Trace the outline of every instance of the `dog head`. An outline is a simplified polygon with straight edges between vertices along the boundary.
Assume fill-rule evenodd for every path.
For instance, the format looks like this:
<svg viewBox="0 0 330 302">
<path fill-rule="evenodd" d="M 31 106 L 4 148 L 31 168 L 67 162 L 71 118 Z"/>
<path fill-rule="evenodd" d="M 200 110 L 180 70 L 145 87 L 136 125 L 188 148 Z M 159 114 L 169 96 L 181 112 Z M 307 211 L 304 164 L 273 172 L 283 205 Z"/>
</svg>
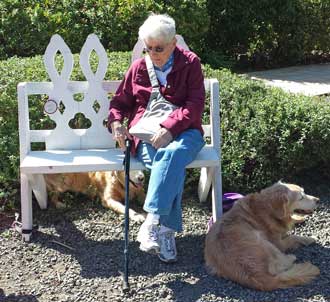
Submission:
<svg viewBox="0 0 330 302">
<path fill-rule="evenodd" d="M 143 189 L 145 178 L 143 171 L 139 170 L 130 170 L 129 175 L 130 186 L 132 186 L 138 189 Z M 123 187 L 125 186 L 125 171 L 111 171 L 111 176 L 118 180 Z"/>
<path fill-rule="evenodd" d="M 131 181 L 133 182 L 135 186 L 139 188 L 143 188 L 145 177 L 143 171 L 139 170 L 131 170 L 129 174 L 130 180 Z"/>
<path fill-rule="evenodd" d="M 290 211 L 291 217 L 295 222 L 299 222 L 305 220 L 306 216 L 313 213 L 313 212 L 316 207 L 319 200 L 320 199 L 311 195 L 305 194 L 304 189 L 296 185 L 292 184 L 287 184 L 288 189 L 289 188 L 291 196 L 291 200 L 293 200 L 294 201 L 290 203 Z"/>
<path fill-rule="evenodd" d="M 264 199 L 268 201 L 272 212 L 276 219 L 283 220 L 290 220 L 296 222 L 302 219 L 301 217 L 312 213 L 316 206 L 319 199 L 313 196 L 304 193 L 304 189 L 294 184 L 288 184 L 280 181 L 272 186 L 261 191 L 261 194 L 268 197 Z"/>
</svg>

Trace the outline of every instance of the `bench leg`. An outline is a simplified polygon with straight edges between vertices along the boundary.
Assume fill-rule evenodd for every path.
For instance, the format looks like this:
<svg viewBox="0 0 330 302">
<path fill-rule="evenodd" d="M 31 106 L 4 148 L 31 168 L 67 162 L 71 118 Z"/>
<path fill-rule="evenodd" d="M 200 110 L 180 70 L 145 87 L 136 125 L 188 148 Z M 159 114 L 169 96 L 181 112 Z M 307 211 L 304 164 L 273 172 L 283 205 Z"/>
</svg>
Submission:
<svg viewBox="0 0 330 302">
<path fill-rule="evenodd" d="M 28 176 L 25 174 L 21 173 L 21 207 L 22 229 L 22 237 L 24 241 L 30 241 L 30 239 L 32 231 L 32 189 L 29 182 Z"/>
<path fill-rule="evenodd" d="M 202 168 L 201 169 L 199 182 L 198 189 L 198 194 L 200 202 L 205 202 L 207 199 L 210 188 L 212 183 L 212 179 L 214 171 L 213 167 L 204 167 Z"/>
<path fill-rule="evenodd" d="M 222 186 L 221 167 L 219 166 L 214 168 L 212 179 L 212 212 L 213 220 L 214 222 L 221 217 L 223 213 L 222 200 Z"/>
<path fill-rule="evenodd" d="M 220 166 L 216 167 L 203 167 L 201 170 L 200 181 L 199 179 L 198 193 L 200 202 L 205 202 L 208 196 L 212 184 L 212 213 L 213 221 L 215 221 L 222 216 L 222 185 L 221 170 Z"/>
<path fill-rule="evenodd" d="M 43 174 L 36 174 L 32 175 L 29 175 L 29 179 L 32 187 L 33 192 L 38 203 L 41 209 L 46 209 L 47 207 L 47 190 L 45 180 Z"/>
</svg>

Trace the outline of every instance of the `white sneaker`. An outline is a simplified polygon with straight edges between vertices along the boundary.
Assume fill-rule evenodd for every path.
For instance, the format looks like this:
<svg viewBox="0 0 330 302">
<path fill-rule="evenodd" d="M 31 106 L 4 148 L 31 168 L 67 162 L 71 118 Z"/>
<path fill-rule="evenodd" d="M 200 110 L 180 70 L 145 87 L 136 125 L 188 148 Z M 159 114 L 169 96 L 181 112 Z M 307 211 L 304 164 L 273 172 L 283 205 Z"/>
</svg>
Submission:
<svg viewBox="0 0 330 302">
<path fill-rule="evenodd" d="M 166 230 L 168 231 L 159 232 L 158 237 L 158 241 L 160 249 L 158 256 L 161 261 L 168 263 L 176 262 L 177 260 L 177 253 L 175 239 L 175 232 L 171 230 Z"/>
<path fill-rule="evenodd" d="M 141 226 L 138 233 L 137 239 L 140 243 L 140 250 L 151 253 L 159 253 L 160 247 L 159 248 L 158 238 L 159 226 L 156 224 L 147 224 L 144 222 Z"/>
</svg>

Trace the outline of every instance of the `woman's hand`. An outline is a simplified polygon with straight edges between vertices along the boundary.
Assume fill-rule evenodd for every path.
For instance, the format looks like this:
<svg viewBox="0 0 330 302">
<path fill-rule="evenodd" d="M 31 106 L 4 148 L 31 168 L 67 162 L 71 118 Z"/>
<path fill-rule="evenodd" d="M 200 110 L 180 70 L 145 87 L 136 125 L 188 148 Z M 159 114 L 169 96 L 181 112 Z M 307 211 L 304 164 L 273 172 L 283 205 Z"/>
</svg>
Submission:
<svg viewBox="0 0 330 302">
<path fill-rule="evenodd" d="M 162 147 L 166 147 L 173 139 L 172 135 L 170 132 L 170 131 L 165 128 L 160 128 L 157 132 L 151 139 L 152 146 L 157 149 L 158 149 Z"/>
<path fill-rule="evenodd" d="M 118 121 L 115 121 L 111 123 L 112 135 L 113 139 L 117 141 L 120 147 L 124 152 L 125 150 L 125 139 L 127 138 L 131 140 L 132 138 L 132 137 L 126 128 Z"/>
</svg>

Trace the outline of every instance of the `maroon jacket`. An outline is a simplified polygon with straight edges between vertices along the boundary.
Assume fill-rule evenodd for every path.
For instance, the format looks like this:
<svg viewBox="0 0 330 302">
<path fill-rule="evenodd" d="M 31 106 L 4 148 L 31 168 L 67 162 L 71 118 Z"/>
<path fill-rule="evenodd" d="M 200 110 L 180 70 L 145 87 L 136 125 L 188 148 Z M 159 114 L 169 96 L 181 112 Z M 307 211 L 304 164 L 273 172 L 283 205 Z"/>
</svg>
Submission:
<svg viewBox="0 0 330 302">
<path fill-rule="evenodd" d="M 205 97 L 204 80 L 199 59 L 193 52 L 184 50 L 177 46 L 174 51 L 174 62 L 172 70 L 167 76 L 167 85 L 160 88 L 162 94 L 166 99 L 179 107 L 174 111 L 170 115 L 161 125 L 170 131 L 174 138 L 185 130 L 191 128 L 200 130 L 202 134 L 201 118 L 204 109 Z M 124 118 L 128 118 L 128 127 L 135 125 L 142 116 L 147 106 L 152 89 L 144 57 L 133 62 L 126 74 L 110 104 L 108 120 L 109 130 L 112 122 L 117 120 L 122 122 Z M 135 154 L 136 148 L 139 140 L 134 137 L 134 144 L 132 148 L 132 153 Z"/>
</svg>

